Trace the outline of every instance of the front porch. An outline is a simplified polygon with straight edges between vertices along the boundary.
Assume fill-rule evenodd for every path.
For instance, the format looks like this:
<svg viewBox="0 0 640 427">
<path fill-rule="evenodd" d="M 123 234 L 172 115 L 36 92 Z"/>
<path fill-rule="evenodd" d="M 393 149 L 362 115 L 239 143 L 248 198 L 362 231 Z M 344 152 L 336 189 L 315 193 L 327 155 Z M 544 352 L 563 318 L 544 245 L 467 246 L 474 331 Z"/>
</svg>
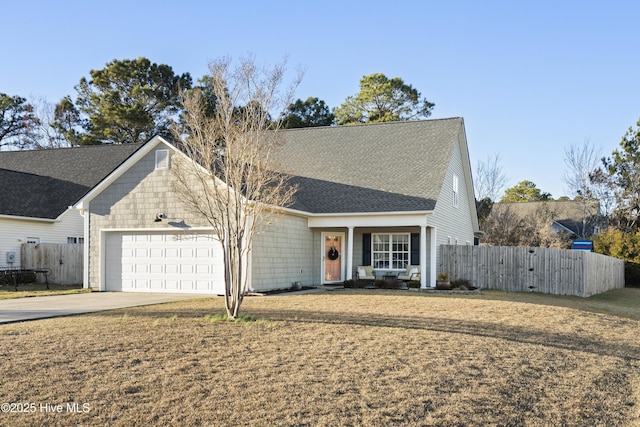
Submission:
<svg viewBox="0 0 640 427">
<path fill-rule="evenodd" d="M 386 217 L 374 216 L 360 217 L 349 217 L 313 218 L 309 221 L 314 231 L 314 249 L 315 257 L 320 263 L 320 284 L 334 284 L 357 279 L 359 266 L 372 266 L 374 280 L 388 279 L 392 276 L 406 275 L 408 266 L 418 266 L 420 274 L 420 287 L 423 289 L 435 287 L 436 275 L 436 229 L 426 225 L 427 215 L 396 215 Z"/>
</svg>

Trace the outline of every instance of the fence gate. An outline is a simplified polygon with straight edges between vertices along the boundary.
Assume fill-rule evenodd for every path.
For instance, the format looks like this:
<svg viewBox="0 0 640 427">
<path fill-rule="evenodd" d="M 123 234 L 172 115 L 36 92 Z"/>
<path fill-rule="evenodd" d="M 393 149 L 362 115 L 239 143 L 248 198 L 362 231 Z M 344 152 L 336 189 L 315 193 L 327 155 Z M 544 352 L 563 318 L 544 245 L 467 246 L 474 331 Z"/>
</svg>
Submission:
<svg viewBox="0 0 640 427">
<path fill-rule="evenodd" d="M 27 243 L 21 244 L 21 267 L 27 269 L 36 269 L 45 268 L 51 270 L 48 277 L 49 283 L 70 285 L 73 284 L 81 284 L 83 281 L 83 244 Z M 44 277 L 37 276 L 38 282 L 44 282 Z"/>
</svg>

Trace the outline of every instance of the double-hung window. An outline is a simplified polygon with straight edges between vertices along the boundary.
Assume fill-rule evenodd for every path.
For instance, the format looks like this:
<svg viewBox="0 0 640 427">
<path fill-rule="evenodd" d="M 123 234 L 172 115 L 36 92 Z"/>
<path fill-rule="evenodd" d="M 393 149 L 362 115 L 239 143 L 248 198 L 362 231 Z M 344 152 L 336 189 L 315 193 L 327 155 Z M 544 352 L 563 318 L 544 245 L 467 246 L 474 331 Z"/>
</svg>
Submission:
<svg viewBox="0 0 640 427">
<path fill-rule="evenodd" d="M 372 234 L 372 247 L 373 265 L 375 269 L 405 269 L 409 262 L 410 256 L 410 233 L 386 234 Z"/>
</svg>

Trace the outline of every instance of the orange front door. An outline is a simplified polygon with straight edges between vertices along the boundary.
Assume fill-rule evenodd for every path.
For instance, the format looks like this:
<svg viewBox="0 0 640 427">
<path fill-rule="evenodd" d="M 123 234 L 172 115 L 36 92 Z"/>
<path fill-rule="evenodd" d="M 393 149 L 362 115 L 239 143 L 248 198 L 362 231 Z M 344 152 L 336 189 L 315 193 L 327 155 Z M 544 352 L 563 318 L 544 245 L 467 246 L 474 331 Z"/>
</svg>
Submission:
<svg viewBox="0 0 640 427">
<path fill-rule="evenodd" d="M 342 269 L 342 246 L 344 238 L 344 234 L 330 233 L 323 233 L 324 236 L 323 241 L 324 277 L 324 282 L 336 282 L 343 281 Z"/>
</svg>

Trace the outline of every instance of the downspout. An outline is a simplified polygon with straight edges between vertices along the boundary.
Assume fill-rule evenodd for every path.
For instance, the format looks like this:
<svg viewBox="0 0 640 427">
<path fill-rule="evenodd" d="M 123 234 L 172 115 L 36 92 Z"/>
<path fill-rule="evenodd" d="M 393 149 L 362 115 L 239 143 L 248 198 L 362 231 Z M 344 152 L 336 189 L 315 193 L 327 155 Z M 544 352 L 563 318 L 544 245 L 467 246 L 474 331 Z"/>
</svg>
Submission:
<svg viewBox="0 0 640 427">
<path fill-rule="evenodd" d="M 86 207 L 78 209 L 81 217 L 83 218 L 83 235 L 84 239 L 83 248 L 83 288 L 88 289 L 89 287 L 89 248 L 90 244 L 89 227 L 89 220 L 90 216 L 88 211 L 89 209 L 89 202 L 85 202 Z"/>
</svg>

